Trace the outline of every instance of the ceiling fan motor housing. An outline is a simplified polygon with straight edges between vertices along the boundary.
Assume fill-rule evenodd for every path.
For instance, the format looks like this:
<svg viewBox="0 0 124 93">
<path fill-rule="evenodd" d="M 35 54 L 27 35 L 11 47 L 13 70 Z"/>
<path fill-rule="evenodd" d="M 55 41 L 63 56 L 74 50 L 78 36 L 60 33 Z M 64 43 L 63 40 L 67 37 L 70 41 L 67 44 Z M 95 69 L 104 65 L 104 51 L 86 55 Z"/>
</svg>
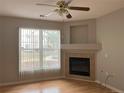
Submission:
<svg viewBox="0 0 124 93">
<path fill-rule="evenodd" d="M 58 7 L 59 8 L 55 10 L 59 15 L 68 14 L 68 9 L 67 11 L 68 6 L 65 2 L 64 0 L 60 1 L 57 2 Z"/>
</svg>

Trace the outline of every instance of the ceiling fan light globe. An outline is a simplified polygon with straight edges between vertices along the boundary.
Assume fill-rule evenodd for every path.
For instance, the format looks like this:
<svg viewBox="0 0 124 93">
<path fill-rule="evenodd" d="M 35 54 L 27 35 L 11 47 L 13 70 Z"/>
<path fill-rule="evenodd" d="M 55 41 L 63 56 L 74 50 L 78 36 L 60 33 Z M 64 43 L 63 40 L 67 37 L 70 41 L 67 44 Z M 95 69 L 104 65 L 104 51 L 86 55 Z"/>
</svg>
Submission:
<svg viewBox="0 0 124 93">
<path fill-rule="evenodd" d="M 66 16 L 69 20 L 70 18 L 71 20 L 72 16 L 71 14 L 67 14 Z"/>
</svg>

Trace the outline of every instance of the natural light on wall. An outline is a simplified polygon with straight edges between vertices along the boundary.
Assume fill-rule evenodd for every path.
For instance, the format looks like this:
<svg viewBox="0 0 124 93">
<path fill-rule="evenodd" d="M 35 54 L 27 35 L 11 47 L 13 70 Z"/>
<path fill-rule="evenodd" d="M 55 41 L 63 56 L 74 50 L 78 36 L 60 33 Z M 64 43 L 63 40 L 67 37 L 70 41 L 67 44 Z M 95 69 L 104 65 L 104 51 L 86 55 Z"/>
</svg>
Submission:
<svg viewBox="0 0 124 93">
<path fill-rule="evenodd" d="M 47 71 L 51 70 L 55 71 L 56 70 L 60 70 L 61 66 L 60 59 L 60 31 L 58 30 L 51 30 L 37 29 L 21 28 L 19 30 L 19 72 L 24 74 L 25 73 L 31 73 Z"/>
</svg>

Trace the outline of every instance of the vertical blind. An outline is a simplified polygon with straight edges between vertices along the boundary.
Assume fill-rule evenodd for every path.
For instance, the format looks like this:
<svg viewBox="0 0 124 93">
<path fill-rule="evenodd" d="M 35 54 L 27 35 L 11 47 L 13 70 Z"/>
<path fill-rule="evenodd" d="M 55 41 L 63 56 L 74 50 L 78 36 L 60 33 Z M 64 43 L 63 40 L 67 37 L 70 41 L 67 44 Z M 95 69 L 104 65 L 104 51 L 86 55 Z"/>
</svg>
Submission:
<svg viewBox="0 0 124 93">
<path fill-rule="evenodd" d="M 40 71 L 40 72 L 45 70 L 60 70 L 61 66 L 60 59 L 60 31 L 58 30 L 52 30 L 36 29 L 24 28 L 20 28 L 19 31 L 19 71 L 20 73 L 29 72 L 33 72 Z"/>
</svg>

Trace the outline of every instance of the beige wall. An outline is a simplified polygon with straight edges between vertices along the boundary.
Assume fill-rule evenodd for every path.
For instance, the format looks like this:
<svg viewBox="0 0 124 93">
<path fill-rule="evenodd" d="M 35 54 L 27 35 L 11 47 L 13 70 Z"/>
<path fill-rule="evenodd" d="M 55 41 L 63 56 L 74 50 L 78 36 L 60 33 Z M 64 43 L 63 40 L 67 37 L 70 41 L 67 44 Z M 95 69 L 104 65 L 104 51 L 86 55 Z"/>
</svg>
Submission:
<svg viewBox="0 0 124 93">
<path fill-rule="evenodd" d="M 122 10 L 117 11 L 105 16 L 101 17 L 97 19 L 97 38 L 98 42 L 102 43 L 102 50 L 98 52 L 97 61 L 97 80 L 101 81 L 103 84 L 106 76 L 106 72 L 108 72 L 110 74 L 114 75 L 114 77 L 111 77 L 108 81 L 107 83 L 110 85 L 115 87 L 116 88 L 124 90 L 124 9 L 120 9 Z M 102 71 L 103 69 L 103 73 Z"/>
<path fill-rule="evenodd" d="M 18 31 L 19 27 L 24 27 L 35 28 L 39 28 L 56 29 L 62 29 L 62 27 L 61 23 L 57 22 L 53 22 L 37 20 L 24 19 L 18 18 L 4 17 L 0 17 L 0 83 L 3 83 L 14 82 L 18 80 Z M 56 76 L 60 76 L 61 73 L 57 73 Z M 42 76 L 39 77 L 37 76 L 38 79 L 43 78 Z M 44 78 L 46 78 L 45 76 Z"/>
<path fill-rule="evenodd" d="M 1 37 L 0 42 L 0 82 L 2 82 L 2 67 L 3 67 L 1 63 L 2 63 L 2 45 L 3 47 L 2 40 L 2 19 L 0 17 L 1 22 L 0 20 L 0 39 Z"/>
</svg>

